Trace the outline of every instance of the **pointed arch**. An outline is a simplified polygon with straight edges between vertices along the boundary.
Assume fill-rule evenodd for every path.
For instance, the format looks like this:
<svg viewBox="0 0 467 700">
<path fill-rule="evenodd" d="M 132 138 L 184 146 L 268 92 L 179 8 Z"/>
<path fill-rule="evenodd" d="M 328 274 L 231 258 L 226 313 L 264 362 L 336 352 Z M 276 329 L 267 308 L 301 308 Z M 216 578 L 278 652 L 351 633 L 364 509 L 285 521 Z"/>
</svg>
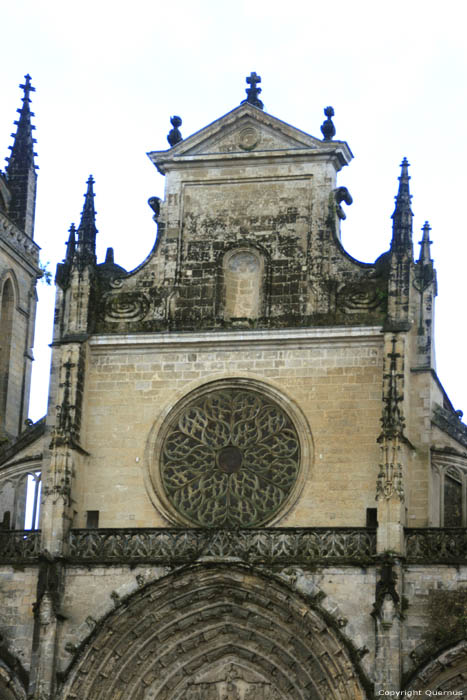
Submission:
<svg viewBox="0 0 467 700">
<path fill-rule="evenodd" d="M 412 675 L 405 688 L 406 691 L 418 691 L 421 696 L 427 691 L 438 691 L 439 695 L 448 695 L 462 697 L 467 693 L 467 640 L 463 640 L 432 657 L 430 661 L 419 666 Z"/>
<path fill-rule="evenodd" d="M 5 647 L 0 647 L 0 700 L 26 700 L 26 690 L 28 682 L 28 677 L 19 660 L 7 651 Z"/>
<path fill-rule="evenodd" d="M 360 671 L 352 661 L 350 651 L 338 633 L 296 593 L 275 578 L 266 576 L 246 567 L 211 564 L 175 572 L 137 591 L 105 619 L 81 650 L 69 672 L 60 697 L 69 700 L 174 700 L 221 697 L 221 691 L 229 683 L 250 697 L 272 700 L 300 700 L 332 698 L 336 700 L 356 700 L 366 698 Z"/>
</svg>

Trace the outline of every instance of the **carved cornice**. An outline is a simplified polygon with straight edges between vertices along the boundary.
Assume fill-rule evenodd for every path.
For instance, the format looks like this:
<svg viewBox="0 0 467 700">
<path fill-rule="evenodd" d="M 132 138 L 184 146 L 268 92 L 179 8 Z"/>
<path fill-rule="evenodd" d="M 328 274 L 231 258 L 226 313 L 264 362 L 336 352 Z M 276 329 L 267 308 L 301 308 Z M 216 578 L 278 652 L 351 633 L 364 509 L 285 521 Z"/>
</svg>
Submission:
<svg viewBox="0 0 467 700">
<path fill-rule="evenodd" d="M 0 239 L 7 243 L 7 244 L 23 257 L 26 257 L 29 263 L 36 267 L 39 259 L 39 246 L 17 226 L 2 212 L 0 212 Z"/>
<path fill-rule="evenodd" d="M 467 426 L 463 423 L 458 415 L 438 405 L 436 405 L 433 412 L 432 419 L 433 424 L 452 437 L 458 442 L 465 447 L 467 447 Z"/>
</svg>

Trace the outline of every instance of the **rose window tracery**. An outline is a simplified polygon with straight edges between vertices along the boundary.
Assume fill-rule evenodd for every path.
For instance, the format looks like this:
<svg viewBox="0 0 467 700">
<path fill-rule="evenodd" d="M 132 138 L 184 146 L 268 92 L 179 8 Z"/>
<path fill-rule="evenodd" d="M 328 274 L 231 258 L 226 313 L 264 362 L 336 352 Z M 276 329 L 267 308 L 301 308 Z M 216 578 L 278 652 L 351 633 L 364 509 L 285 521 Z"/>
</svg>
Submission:
<svg viewBox="0 0 467 700">
<path fill-rule="evenodd" d="M 253 390 L 241 388 L 226 388 L 208 392 L 194 399 L 177 412 L 166 433 L 161 452 L 160 469 L 161 482 L 169 503 L 183 518 L 196 526 L 226 528 L 250 527 L 257 526 L 272 518 L 288 499 L 297 480 L 300 462 L 300 447 L 297 432 L 291 420 L 282 408 L 270 397 Z"/>
</svg>

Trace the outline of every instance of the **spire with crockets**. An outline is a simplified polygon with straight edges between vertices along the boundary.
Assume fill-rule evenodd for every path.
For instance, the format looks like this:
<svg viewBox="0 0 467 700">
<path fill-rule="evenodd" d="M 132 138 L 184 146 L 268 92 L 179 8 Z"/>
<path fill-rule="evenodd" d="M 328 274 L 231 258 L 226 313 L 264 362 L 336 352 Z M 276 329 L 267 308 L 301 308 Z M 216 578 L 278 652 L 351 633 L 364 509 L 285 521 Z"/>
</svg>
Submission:
<svg viewBox="0 0 467 700">
<path fill-rule="evenodd" d="M 93 188 L 94 180 L 91 174 L 87 181 L 87 190 L 85 194 L 85 200 L 81 216 L 81 220 L 77 232 L 77 250 L 79 258 L 83 262 L 95 262 L 96 258 L 96 238 L 97 230 L 95 222 L 95 218 L 96 214 L 94 206 L 94 193 Z"/>
<path fill-rule="evenodd" d="M 35 115 L 30 109 L 30 95 L 35 89 L 31 84 L 31 78 L 29 74 L 25 76 L 25 82 L 19 86 L 24 91 L 22 107 L 18 109 L 19 119 L 14 122 L 17 127 L 16 133 L 12 135 L 14 139 L 13 145 L 9 147 L 11 152 L 6 170 L 7 182 L 11 195 L 11 200 L 8 210 L 9 216 L 19 228 L 32 238 L 33 234 L 37 175 L 36 171 L 34 145 L 36 141 L 32 136 L 32 132 L 35 128 L 31 122 L 31 117 Z"/>
<path fill-rule="evenodd" d="M 411 198 L 409 184 L 410 177 L 408 173 L 409 164 L 407 158 L 404 158 L 401 164 L 401 174 L 399 178 L 399 189 L 396 198 L 396 204 L 394 212 L 392 216 L 393 222 L 393 233 L 391 245 L 391 250 L 398 252 L 407 252 L 413 255 L 412 231 L 412 224 L 413 214 L 411 208 Z"/>
</svg>

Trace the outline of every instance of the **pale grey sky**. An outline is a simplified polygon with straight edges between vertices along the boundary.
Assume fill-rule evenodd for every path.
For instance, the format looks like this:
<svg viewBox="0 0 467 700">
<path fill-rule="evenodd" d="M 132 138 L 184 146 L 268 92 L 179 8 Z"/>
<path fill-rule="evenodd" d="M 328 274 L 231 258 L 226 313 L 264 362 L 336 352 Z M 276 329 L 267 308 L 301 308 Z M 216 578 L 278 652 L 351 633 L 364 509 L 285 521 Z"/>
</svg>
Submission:
<svg viewBox="0 0 467 700">
<path fill-rule="evenodd" d="M 95 176 L 99 258 L 103 258 L 107 246 L 115 247 L 116 261 L 130 270 L 142 261 L 154 244 L 155 228 L 147 201 L 150 195 L 163 196 L 164 181 L 145 156 L 147 151 L 166 148 L 170 114 L 179 114 L 183 120 L 181 131 L 185 137 L 237 106 L 245 96 L 245 76 L 254 70 L 262 76 L 264 110 L 319 138 L 324 106 L 334 105 L 337 138 L 348 141 L 356 159 L 340 173 L 340 184 L 349 187 L 354 199 L 342 228 L 343 244 L 357 259 L 372 261 L 388 248 L 399 165 L 405 155 L 411 164 L 415 242 L 426 219 L 432 224 L 432 253 L 438 273 L 437 328 L 438 373 L 456 408 L 467 409 L 467 377 L 465 362 L 464 298 L 467 245 L 463 207 L 465 182 L 463 161 L 467 154 L 463 130 L 467 112 L 464 24 L 458 0 L 436 3 L 429 0 L 394 0 L 390 3 L 362 0 L 326 2 L 243 0 L 228 4 L 209 0 L 169 2 L 87 0 L 71 3 L 55 0 L 17 0 L 2 7 L 2 41 L 0 45 L 0 156 L 6 156 L 21 93 L 17 86 L 28 71 L 32 77 L 39 171 L 36 239 L 52 271 L 62 256 L 70 222 L 78 222 L 88 174 Z M 32 417 L 37 420 L 45 410 L 53 291 L 41 285 Z"/>
</svg>

